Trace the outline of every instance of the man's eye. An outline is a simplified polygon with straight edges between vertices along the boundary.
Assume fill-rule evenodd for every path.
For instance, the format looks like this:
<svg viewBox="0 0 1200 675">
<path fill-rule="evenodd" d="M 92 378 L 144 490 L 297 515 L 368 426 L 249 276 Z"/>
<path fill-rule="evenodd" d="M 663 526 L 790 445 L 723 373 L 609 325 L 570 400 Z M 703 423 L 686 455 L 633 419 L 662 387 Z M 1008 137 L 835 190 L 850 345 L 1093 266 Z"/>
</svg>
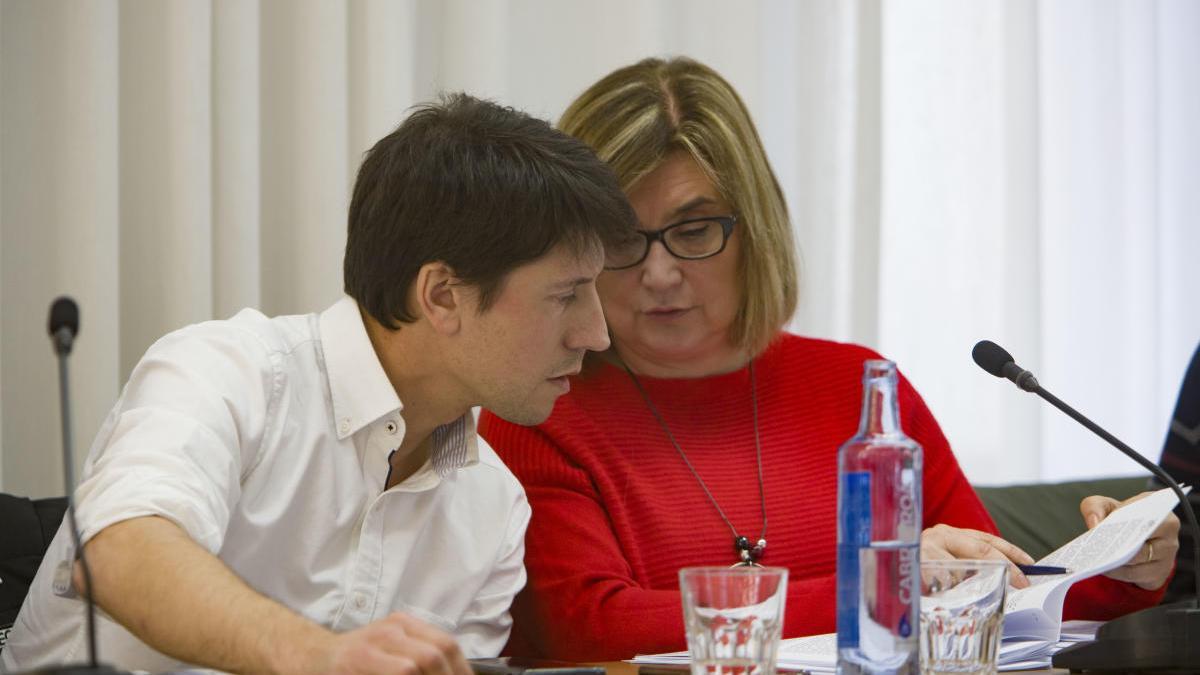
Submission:
<svg viewBox="0 0 1200 675">
<path fill-rule="evenodd" d="M 577 293 L 571 293 L 571 294 L 560 296 L 557 298 L 559 302 L 565 305 L 570 303 L 574 301 L 577 297 Z"/>
</svg>

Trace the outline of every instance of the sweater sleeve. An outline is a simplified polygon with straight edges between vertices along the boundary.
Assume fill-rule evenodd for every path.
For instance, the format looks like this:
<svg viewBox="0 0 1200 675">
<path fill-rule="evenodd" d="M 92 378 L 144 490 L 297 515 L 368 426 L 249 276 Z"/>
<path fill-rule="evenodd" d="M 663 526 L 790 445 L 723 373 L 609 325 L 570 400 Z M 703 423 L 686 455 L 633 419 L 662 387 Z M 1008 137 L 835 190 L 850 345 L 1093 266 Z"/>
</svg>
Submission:
<svg viewBox="0 0 1200 675">
<path fill-rule="evenodd" d="M 616 534 L 591 477 L 537 429 L 514 425 L 485 412 L 481 420 L 481 433 L 502 455 L 524 485 L 533 511 L 526 542 L 526 565 L 530 581 L 513 606 L 514 628 L 507 654 L 579 661 L 598 661 L 630 658 L 636 654 L 675 651 L 686 648 L 680 591 L 644 588 L 637 581 L 622 548 L 622 538 L 638 533 Z M 789 581 L 785 621 L 785 636 L 830 632 L 834 629 L 834 575 Z"/>
<path fill-rule="evenodd" d="M 1167 584 L 1156 590 L 1145 590 L 1133 584 L 1101 575 L 1086 579 L 1075 584 L 1069 589 L 1064 603 L 1063 620 L 1085 619 L 1090 620 L 1110 620 L 1126 614 L 1158 604 L 1166 592 Z"/>
<path fill-rule="evenodd" d="M 999 534 L 990 516 L 962 472 L 937 422 L 919 395 L 905 379 L 901 382 L 901 406 L 910 411 L 905 420 L 905 428 L 925 449 L 924 489 L 926 526 L 945 524 Z M 1080 581 L 1069 589 L 1064 603 L 1063 620 L 1083 619 L 1094 620 L 1108 620 L 1159 603 L 1166 592 L 1166 584 L 1158 590 L 1146 590 L 1131 584 L 1101 575 Z"/>
</svg>

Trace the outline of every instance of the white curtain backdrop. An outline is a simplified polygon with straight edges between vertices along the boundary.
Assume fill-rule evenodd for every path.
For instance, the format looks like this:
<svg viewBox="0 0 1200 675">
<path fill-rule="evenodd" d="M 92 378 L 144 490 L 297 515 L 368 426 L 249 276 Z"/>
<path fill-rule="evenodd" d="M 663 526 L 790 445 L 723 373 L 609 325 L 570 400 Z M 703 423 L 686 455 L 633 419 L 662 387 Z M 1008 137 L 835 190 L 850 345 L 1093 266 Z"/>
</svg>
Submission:
<svg viewBox="0 0 1200 675">
<path fill-rule="evenodd" d="M 1200 3 L 1184 0 L 1171 2 L 1060 0 L 991 3 L 917 2 L 883 3 L 882 210 L 880 221 L 879 345 L 914 380 L 937 415 L 972 480 L 982 483 L 1139 473 L 1138 466 L 1035 397 L 974 370 L 967 353 L 977 338 L 992 337 L 1038 375 L 1042 384 L 1136 448 L 1157 460 L 1186 362 L 1200 338 L 1197 301 L 1200 243 L 1200 78 Z"/>
<path fill-rule="evenodd" d="M 755 117 L 788 197 L 802 254 L 802 300 L 793 331 L 872 345 L 899 362 L 938 416 L 972 481 L 988 483 L 1135 472 L 1135 467 L 1028 397 L 972 366 L 969 347 L 982 336 L 1002 342 L 1050 388 L 1148 454 L 1157 455 L 1186 360 L 1200 336 L 1196 307 L 1200 157 L 1200 3 L 1183 0 L 1142 1 L 924 0 L 701 1 L 385 0 L 0 0 L 0 490 L 36 496 L 61 494 L 55 365 L 45 332 L 46 307 L 56 294 L 73 294 L 82 308 L 82 328 L 72 363 L 76 456 L 81 458 L 133 365 L 153 340 L 173 328 L 256 306 L 271 314 L 318 311 L 338 297 L 347 200 L 361 153 L 403 119 L 407 108 L 444 90 L 468 90 L 552 119 L 586 86 L 610 70 L 649 55 L 686 54 L 711 64 L 737 86 Z"/>
</svg>

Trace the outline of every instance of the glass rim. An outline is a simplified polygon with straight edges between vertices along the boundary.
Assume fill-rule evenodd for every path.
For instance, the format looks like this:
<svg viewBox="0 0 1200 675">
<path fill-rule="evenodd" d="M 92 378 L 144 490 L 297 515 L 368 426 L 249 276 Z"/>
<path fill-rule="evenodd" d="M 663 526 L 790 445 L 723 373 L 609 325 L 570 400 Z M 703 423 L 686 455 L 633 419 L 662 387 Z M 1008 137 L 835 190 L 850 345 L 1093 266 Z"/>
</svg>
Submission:
<svg viewBox="0 0 1200 675">
<path fill-rule="evenodd" d="M 702 566 L 692 566 L 679 568 L 679 577 L 695 575 L 728 576 L 750 576 L 784 574 L 788 573 L 788 568 L 775 566 L 731 566 L 706 565 Z"/>
</svg>

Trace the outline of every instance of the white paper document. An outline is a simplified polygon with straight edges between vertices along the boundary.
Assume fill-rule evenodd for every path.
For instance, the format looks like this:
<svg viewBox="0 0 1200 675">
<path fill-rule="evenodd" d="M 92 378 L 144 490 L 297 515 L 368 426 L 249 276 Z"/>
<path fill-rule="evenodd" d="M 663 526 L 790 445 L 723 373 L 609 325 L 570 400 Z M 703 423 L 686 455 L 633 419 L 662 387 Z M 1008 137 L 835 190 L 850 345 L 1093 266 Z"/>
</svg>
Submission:
<svg viewBox="0 0 1200 675">
<path fill-rule="evenodd" d="M 1038 565 L 1058 566 L 1069 569 L 1067 574 L 1030 576 L 1031 586 L 1017 590 L 1010 587 L 1005 605 L 1004 629 L 999 657 L 999 669 L 1004 671 L 1045 668 L 1050 666 L 1050 656 L 1069 644 L 1092 639 L 1102 622 L 1086 621 L 1062 621 L 1063 602 L 1068 589 L 1073 583 L 1120 567 L 1136 555 L 1146 540 L 1179 502 L 1170 488 L 1165 488 L 1114 511 L 1096 526 L 1038 561 Z M 830 634 L 781 640 L 776 667 L 782 670 L 800 670 L 816 673 L 833 673 L 836 666 L 836 634 Z M 689 662 L 688 651 L 639 656 L 629 661 L 636 664 L 683 665 Z"/>
<path fill-rule="evenodd" d="M 1025 589 L 1010 590 L 1006 601 L 1004 632 L 1005 638 L 1031 638 L 1053 643 L 1059 639 L 1063 603 L 1068 589 L 1073 583 L 1122 566 L 1136 555 L 1146 540 L 1177 504 L 1178 500 L 1170 488 L 1165 488 L 1113 512 L 1094 528 L 1082 534 L 1037 562 L 1038 565 L 1058 566 L 1069 569 L 1069 574 L 1029 576 L 1031 585 Z"/>
</svg>

